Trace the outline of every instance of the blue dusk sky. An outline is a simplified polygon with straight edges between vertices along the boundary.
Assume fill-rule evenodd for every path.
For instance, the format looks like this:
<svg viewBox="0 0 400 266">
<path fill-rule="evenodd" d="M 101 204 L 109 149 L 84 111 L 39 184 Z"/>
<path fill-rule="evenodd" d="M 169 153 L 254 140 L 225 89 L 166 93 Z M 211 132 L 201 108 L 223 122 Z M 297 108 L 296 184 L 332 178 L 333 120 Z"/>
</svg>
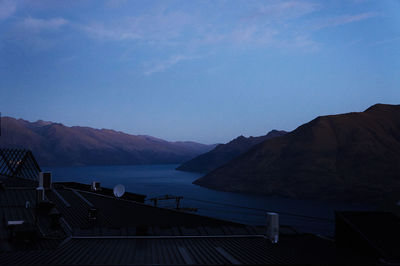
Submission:
<svg viewBox="0 0 400 266">
<path fill-rule="evenodd" d="M 65 1 L 49 0 L 44 1 L 0 0 L 0 109 L 2 115 L 34 121 L 39 119 L 58 122 L 71 126 L 75 125 L 114 129 L 133 134 L 146 134 L 172 141 L 189 140 L 205 143 L 226 142 L 239 135 L 250 136 L 263 135 L 273 129 L 290 131 L 320 115 L 332 114 L 363 110 L 376 103 L 400 104 L 400 1 L 382 0 L 370 1 L 364 0 L 284 1 L 276 0 L 254 1 L 153 1 L 93 0 Z"/>
</svg>

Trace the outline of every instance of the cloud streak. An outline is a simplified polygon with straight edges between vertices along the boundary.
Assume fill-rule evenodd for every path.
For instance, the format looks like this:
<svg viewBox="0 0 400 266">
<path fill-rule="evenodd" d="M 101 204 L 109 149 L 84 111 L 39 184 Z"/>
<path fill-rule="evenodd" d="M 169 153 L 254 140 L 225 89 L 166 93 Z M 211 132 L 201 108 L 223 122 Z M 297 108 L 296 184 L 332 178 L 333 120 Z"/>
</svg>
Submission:
<svg viewBox="0 0 400 266">
<path fill-rule="evenodd" d="M 247 48 L 258 47 L 272 47 L 285 49 L 290 48 L 308 50 L 314 50 L 322 47 L 313 37 L 313 32 L 326 28 L 339 26 L 365 20 L 377 16 L 377 13 L 369 12 L 351 15 L 347 14 L 315 20 L 310 19 L 307 16 L 323 9 L 323 4 L 312 1 L 289 1 L 273 0 L 268 2 L 235 2 L 236 8 L 242 12 L 230 15 L 229 11 L 221 13 L 217 9 L 227 8 L 226 4 L 217 7 L 213 6 L 208 9 L 209 13 L 196 12 L 191 8 L 171 9 L 157 7 L 145 13 L 105 22 L 92 22 L 80 27 L 88 36 L 105 41 L 137 41 L 160 47 L 172 45 L 195 49 L 212 45 L 242 46 Z"/>
<path fill-rule="evenodd" d="M 313 2 L 305 1 L 272 1 L 267 4 L 263 4 L 255 10 L 243 17 L 246 19 L 253 19 L 266 18 L 271 21 L 271 20 L 276 21 L 281 21 L 298 18 L 313 12 L 321 8 L 319 4 Z"/>
<path fill-rule="evenodd" d="M 11 24 L 12 28 L 0 36 L 0 42 L 7 43 L 12 43 L 21 48 L 25 49 L 30 52 L 36 53 L 37 52 L 45 52 L 59 44 L 64 32 L 65 31 L 60 30 L 71 22 L 61 17 L 46 19 L 31 17 L 31 16 L 18 20 Z"/>
<path fill-rule="evenodd" d="M 8 18 L 14 14 L 17 8 L 17 5 L 15 1 L 11 0 L 0 0 L 0 21 L 4 20 Z"/>
<path fill-rule="evenodd" d="M 105 41 L 143 41 L 147 44 L 152 44 L 160 46 L 172 44 L 195 47 L 221 44 L 230 45 L 265 46 L 286 47 L 299 44 L 299 34 L 296 29 L 289 21 L 313 12 L 320 8 L 319 4 L 303 1 L 272 1 L 272 3 L 254 7 L 249 7 L 239 15 L 232 16 L 210 10 L 213 16 L 206 17 L 190 10 L 181 9 L 181 10 L 168 11 L 164 8 L 160 9 L 156 8 L 155 11 L 139 15 L 106 22 L 92 22 L 80 27 L 88 36 Z M 304 48 L 309 44 L 314 45 L 312 41 L 306 42 L 302 41 L 299 47 Z M 302 36 L 303 40 L 310 36 Z"/>
<path fill-rule="evenodd" d="M 376 17 L 380 14 L 373 12 L 365 12 L 367 13 L 363 13 L 352 15 L 348 14 L 336 17 L 324 19 L 325 20 L 321 20 L 315 24 L 315 30 L 320 30 L 325 28 L 332 27 L 340 26 L 351 23 L 361 21 L 375 17 Z"/>
<path fill-rule="evenodd" d="M 192 20 L 190 14 L 180 11 L 170 13 L 158 12 L 154 14 L 146 14 L 138 16 L 132 16 L 123 18 L 123 19 L 100 23 L 98 22 L 93 22 L 83 26 L 80 28 L 90 36 L 100 39 L 117 41 L 136 40 L 159 41 L 165 41 L 180 36 L 185 29 L 191 24 Z"/>
<path fill-rule="evenodd" d="M 145 71 L 142 73 L 146 76 L 148 76 L 154 74 L 154 73 L 163 72 L 181 62 L 184 61 L 192 60 L 200 58 L 199 56 L 193 56 L 179 55 L 175 55 L 164 61 L 160 61 L 156 63 L 147 63 L 147 65 L 151 65 L 152 66 L 147 67 Z"/>
<path fill-rule="evenodd" d="M 69 23 L 66 19 L 62 18 L 42 19 L 30 17 L 26 17 L 23 21 L 19 23 L 19 26 L 24 28 L 28 30 L 38 31 L 49 30 L 56 30 L 65 25 Z"/>
<path fill-rule="evenodd" d="M 111 15 L 103 16 L 95 16 L 73 21 L 66 13 L 52 18 L 30 17 L 17 17 L 11 22 L 14 27 L 10 31 L 15 40 L 26 40 L 27 44 L 40 47 L 51 47 L 58 42 L 57 38 L 62 38 L 62 34 L 46 34 L 51 31 L 61 33 L 70 32 L 69 36 L 74 36 L 78 31 L 84 37 L 94 41 L 121 43 L 124 50 L 122 54 L 136 54 L 138 50 L 152 48 L 160 55 L 162 50 L 162 57 L 167 59 L 157 62 L 149 63 L 148 58 L 140 59 L 148 63 L 138 63 L 144 66 L 143 75 L 149 75 L 168 70 L 180 62 L 195 59 L 184 54 L 200 54 L 204 56 L 209 50 L 241 49 L 245 50 L 270 48 L 284 50 L 317 51 L 329 44 L 325 43 L 318 38 L 317 32 L 326 28 L 336 27 L 366 20 L 378 16 L 376 12 L 368 12 L 335 16 L 328 12 L 324 6 L 324 2 L 289 0 L 291 1 L 274 0 L 266 1 L 205 2 L 193 4 L 188 1 L 181 5 L 159 4 L 146 6 L 143 10 L 131 12 L 125 12 L 124 8 L 117 8 L 124 4 L 129 9 L 129 1 L 121 0 L 110 0 L 105 2 L 102 8 L 109 11 Z M 15 13 L 15 3 L 11 0 L 0 0 L 0 19 L 8 17 Z M 125 62 L 135 60 L 124 56 Z M 19 8 L 23 8 L 22 3 Z"/>
</svg>

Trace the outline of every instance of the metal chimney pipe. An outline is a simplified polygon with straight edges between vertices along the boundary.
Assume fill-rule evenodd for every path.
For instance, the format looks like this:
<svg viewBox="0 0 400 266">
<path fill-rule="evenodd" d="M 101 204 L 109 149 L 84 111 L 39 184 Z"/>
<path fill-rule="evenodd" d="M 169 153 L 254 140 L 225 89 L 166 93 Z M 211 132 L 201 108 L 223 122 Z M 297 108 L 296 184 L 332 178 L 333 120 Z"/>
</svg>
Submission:
<svg viewBox="0 0 400 266">
<path fill-rule="evenodd" d="M 270 239 L 273 244 L 278 243 L 279 237 L 279 214 L 272 212 L 267 212 L 266 230 L 267 230 L 266 234 L 269 239 Z"/>
<path fill-rule="evenodd" d="M 42 202 L 45 200 L 45 191 L 43 187 L 37 187 L 36 190 L 36 204 L 37 206 Z"/>
<path fill-rule="evenodd" d="M 52 177 L 50 172 L 40 172 L 39 175 L 39 187 L 43 187 L 45 189 L 51 189 L 52 181 Z"/>
</svg>

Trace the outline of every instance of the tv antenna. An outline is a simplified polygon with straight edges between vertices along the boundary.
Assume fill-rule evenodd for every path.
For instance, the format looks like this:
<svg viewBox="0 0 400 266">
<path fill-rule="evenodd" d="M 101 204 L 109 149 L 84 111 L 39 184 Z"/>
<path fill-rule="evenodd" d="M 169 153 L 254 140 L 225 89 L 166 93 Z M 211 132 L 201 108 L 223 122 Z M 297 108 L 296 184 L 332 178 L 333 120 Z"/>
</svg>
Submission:
<svg viewBox="0 0 400 266">
<path fill-rule="evenodd" d="M 115 196 L 115 197 L 119 198 L 123 196 L 125 192 L 125 187 L 121 184 L 119 184 L 115 186 L 113 190 L 113 192 Z"/>
</svg>

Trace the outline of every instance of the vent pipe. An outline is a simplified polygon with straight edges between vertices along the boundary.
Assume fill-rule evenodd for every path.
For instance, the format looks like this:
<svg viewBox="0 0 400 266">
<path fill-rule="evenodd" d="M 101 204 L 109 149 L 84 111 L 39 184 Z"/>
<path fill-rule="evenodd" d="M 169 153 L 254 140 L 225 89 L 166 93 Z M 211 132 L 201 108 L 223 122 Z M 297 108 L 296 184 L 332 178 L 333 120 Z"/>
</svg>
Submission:
<svg viewBox="0 0 400 266">
<path fill-rule="evenodd" d="M 270 239 L 273 244 L 278 243 L 279 237 L 279 214 L 272 212 L 267 212 L 267 219 L 266 223 L 267 230 L 266 234 L 269 239 Z"/>
<path fill-rule="evenodd" d="M 101 190 L 100 182 L 96 181 L 93 181 L 92 183 L 91 190 L 93 191 L 97 191 Z"/>
</svg>

